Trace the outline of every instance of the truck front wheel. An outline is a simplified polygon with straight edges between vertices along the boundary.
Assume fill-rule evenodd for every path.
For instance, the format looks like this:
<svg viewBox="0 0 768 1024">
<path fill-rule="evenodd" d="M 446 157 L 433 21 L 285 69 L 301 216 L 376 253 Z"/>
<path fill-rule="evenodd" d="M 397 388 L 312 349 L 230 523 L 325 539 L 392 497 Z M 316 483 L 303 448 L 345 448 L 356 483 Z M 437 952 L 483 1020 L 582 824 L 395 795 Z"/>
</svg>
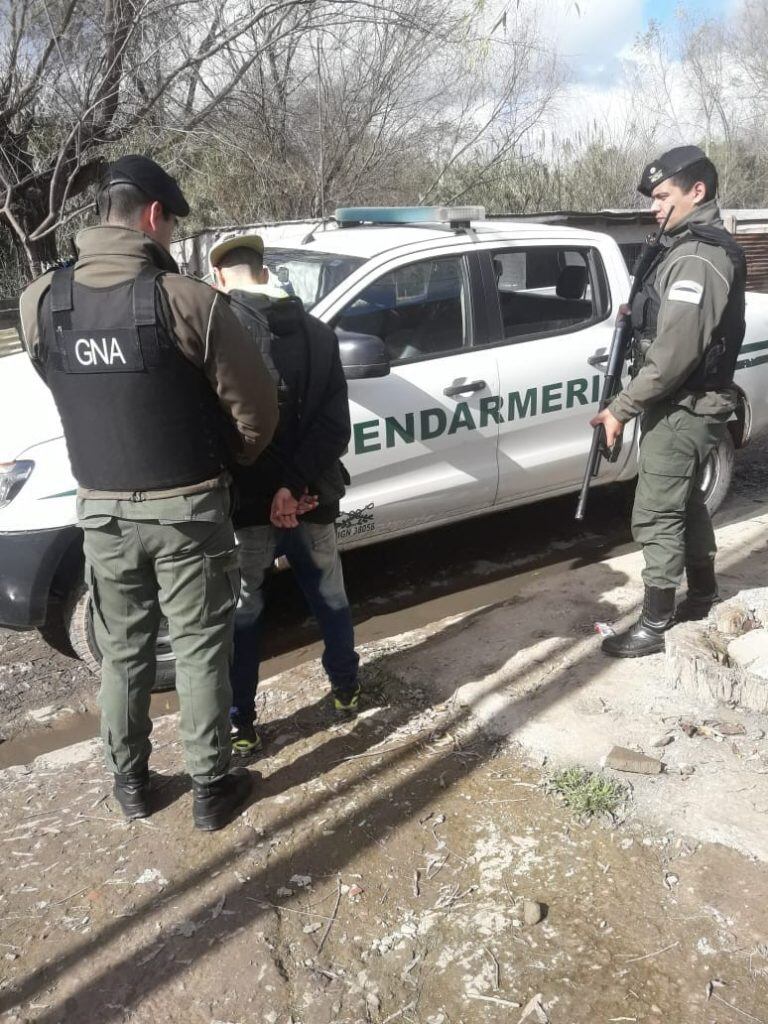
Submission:
<svg viewBox="0 0 768 1024">
<path fill-rule="evenodd" d="M 93 612 L 89 594 L 84 582 L 73 589 L 64 604 L 63 611 L 64 625 L 74 652 L 94 674 L 100 674 L 102 656 L 96 641 L 93 623 Z M 162 618 L 156 646 L 157 669 L 153 691 L 160 692 L 173 689 L 175 682 L 175 662 L 169 638 L 167 621 Z"/>
</svg>

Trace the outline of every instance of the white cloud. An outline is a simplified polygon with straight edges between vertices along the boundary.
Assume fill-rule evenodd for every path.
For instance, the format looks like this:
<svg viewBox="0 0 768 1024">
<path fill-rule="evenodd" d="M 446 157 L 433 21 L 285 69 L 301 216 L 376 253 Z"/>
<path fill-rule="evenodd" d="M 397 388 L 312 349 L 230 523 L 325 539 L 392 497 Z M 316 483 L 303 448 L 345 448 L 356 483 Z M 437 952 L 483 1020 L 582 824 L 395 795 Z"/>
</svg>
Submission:
<svg viewBox="0 0 768 1024">
<path fill-rule="evenodd" d="M 595 128 L 605 131 L 608 136 L 618 138 L 624 133 L 631 117 L 632 103 L 630 92 L 621 82 L 611 85 L 602 85 L 582 82 L 572 84 L 564 90 L 551 116 L 552 132 L 564 138 L 573 139 L 576 133 Z"/>
<path fill-rule="evenodd" d="M 607 0 L 585 0 L 579 3 L 581 18 L 566 0 L 555 0 L 543 16 L 552 26 L 550 38 L 569 61 L 572 71 L 571 82 L 565 86 L 551 117 L 551 131 L 555 139 L 574 139 L 596 129 L 604 133 L 606 140 L 620 145 L 633 141 L 643 147 L 654 150 L 660 146 L 699 141 L 705 131 L 697 101 L 679 59 L 670 54 L 666 69 L 671 102 L 662 95 L 647 94 L 633 99 L 627 71 L 635 66 L 635 86 L 644 82 L 637 55 L 633 49 L 637 37 L 646 28 L 642 0 L 628 0 L 618 3 Z M 727 19 L 736 17 L 745 0 L 721 0 L 720 16 Z M 738 123 L 736 98 L 726 92 L 726 103 L 732 124 Z M 638 114 L 642 114 L 642 131 L 633 140 Z M 675 22 L 668 25 L 671 37 L 681 30 L 680 24 Z M 670 39 L 673 54 L 676 43 Z M 717 135 L 719 126 L 715 123 L 713 129 Z"/>
<path fill-rule="evenodd" d="M 620 147 L 654 152 L 660 148 L 697 140 L 703 135 L 700 113 L 675 52 L 675 43 L 682 26 L 673 12 L 674 2 L 670 0 L 669 15 L 665 23 L 671 51 L 667 67 L 668 83 L 672 92 L 671 104 L 659 96 L 633 96 L 626 69 L 635 67 L 634 82 L 644 81 L 634 46 L 639 36 L 648 28 L 645 0 L 523 0 L 513 6 L 520 18 L 536 17 L 542 43 L 556 51 L 567 66 L 567 81 L 545 123 L 538 125 L 527 142 L 534 151 L 571 141 L 577 149 L 600 132 L 605 142 Z M 717 10 L 696 8 L 695 0 L 689 0 L 689 17 L 695 22 L 716 15 L 732 23 L 743 15 L 744 0 L 718 0 Z M 493 0 L 486 10 L 491 17 L 508 4 L 510 0 Z"/>
<path fill-rule="evenodd" d="M 538 6 L 543 37 L 553 44 L 567 62 L 575 82 L 592 82 L 610 89 L 619 71 L 621 57 L 629 51 L 636 37 L 644 27 L 643 0 L 582 0 L 577 5 L 571 0 L 555 0 L 548 4 Z"/>
</svg>

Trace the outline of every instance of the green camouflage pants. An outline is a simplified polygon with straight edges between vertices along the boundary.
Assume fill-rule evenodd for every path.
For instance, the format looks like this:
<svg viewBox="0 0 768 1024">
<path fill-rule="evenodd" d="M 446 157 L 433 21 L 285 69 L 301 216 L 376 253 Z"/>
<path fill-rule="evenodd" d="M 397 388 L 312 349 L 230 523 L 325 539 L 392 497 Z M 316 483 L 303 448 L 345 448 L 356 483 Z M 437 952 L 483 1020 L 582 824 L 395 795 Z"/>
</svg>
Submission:
<svg viewBox="0 0 768 1024">
<path fill-rule="evenodd" d="M 86 576 L 92 599 L 95 637 L 103 658 L 100 698 L 106 762 L 111 771 L 121 773 L 140 771 L 146 766 L 151 750 L 150 696 L 155 676 L 155 646 L 161 614 L 167 616 L 176 665 L 176 685 L 180 706 L 180 732 L 185 747 L 188 772 L 198 782 L 210 782 L 227 773 L 230 764 L 229 711 L 231 700 L 229 669 L 234 613 L 240 584 L 228 492 L 222 489 L 198 495 L 131 502 L 84 498 L 78 502 L 78 517 L 84 532 Z"/>
<path fill-rule="evenodd" d="M 666 403 L 645 413 L 641 424 L 642 434 L 639 452 L 639 470 L 632 517 L 633 538 L 642 546 L 645 563 L 643 577 L 645 585 L 661 588 L 677 588 L 686 567 L 706 565 L 715 557 L 716 545 L 713 528 L 700 486 L 703 464 L 726 433 L 725 418 L 696 415 L 684 408 Z"/>
</svg>

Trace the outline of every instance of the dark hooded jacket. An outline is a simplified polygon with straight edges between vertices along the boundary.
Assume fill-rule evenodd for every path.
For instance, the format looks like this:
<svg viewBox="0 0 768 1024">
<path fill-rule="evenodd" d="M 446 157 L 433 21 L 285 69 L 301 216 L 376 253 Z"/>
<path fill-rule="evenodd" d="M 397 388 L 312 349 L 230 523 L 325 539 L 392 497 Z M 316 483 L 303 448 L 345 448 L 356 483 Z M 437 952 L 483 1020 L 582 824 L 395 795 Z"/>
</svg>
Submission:
<svg viewBox="0 0 768 1024">
<path fill-rule="evenodd" d="M 272 500 L 277 490 L 286 486 L 297 499 L 306 491 L 319 497 L 319 508 L 303 517 L 308 521 L 330 523 L 338 516 L 340 499 L 349 480 L 340 458 L 347 449 L 351 432 L 346 378 L 341 365 L 337 338 L 333 330 L 307 312 L 297 297 L 275 298 L 273 290 L 248 292 L 237 290 L 230 293 L 231 309 L 261 349 L 278 389 L 279 423 L 272 441 L 253 466 L 236 469 L 237 506 L 234 518 L 236 527 L 268 524 Z"/>
</svg>

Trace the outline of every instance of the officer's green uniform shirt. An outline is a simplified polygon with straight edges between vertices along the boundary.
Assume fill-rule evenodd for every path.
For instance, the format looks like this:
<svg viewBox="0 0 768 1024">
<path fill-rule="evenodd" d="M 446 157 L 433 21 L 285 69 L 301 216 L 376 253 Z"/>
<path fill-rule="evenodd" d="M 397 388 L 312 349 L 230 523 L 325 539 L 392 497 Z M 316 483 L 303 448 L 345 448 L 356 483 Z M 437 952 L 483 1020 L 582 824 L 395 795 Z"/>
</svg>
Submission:
<svg viewBox="0 0 768 1024">
<path fill-rule="evenodd" d="M 699 363 L 712 341 L 715 330 L 723 315 L 734 276 L 733 264 L 723 248 L 706 243 L 690 234 L 688 227 L 692 224 L 723 227 L 717 203 L 714 199 L 698 207 L 668 234 L 676 242 L 687 234 L 690 239 L 679 244 L 663 258 L 656 271 L 655 286 L 661 299 L 656 337 L 646 353 L 644 366 L 610 405 L 610 411 L 622 422 L 626 422 L 664 399 L 673 399 L 675 404 L 701 415 L 720 415 L 732 412 L 736 406 L 736 393 L 734 388 L 695 393 L 685 390 L 682 385 Z"/>
</svg>

